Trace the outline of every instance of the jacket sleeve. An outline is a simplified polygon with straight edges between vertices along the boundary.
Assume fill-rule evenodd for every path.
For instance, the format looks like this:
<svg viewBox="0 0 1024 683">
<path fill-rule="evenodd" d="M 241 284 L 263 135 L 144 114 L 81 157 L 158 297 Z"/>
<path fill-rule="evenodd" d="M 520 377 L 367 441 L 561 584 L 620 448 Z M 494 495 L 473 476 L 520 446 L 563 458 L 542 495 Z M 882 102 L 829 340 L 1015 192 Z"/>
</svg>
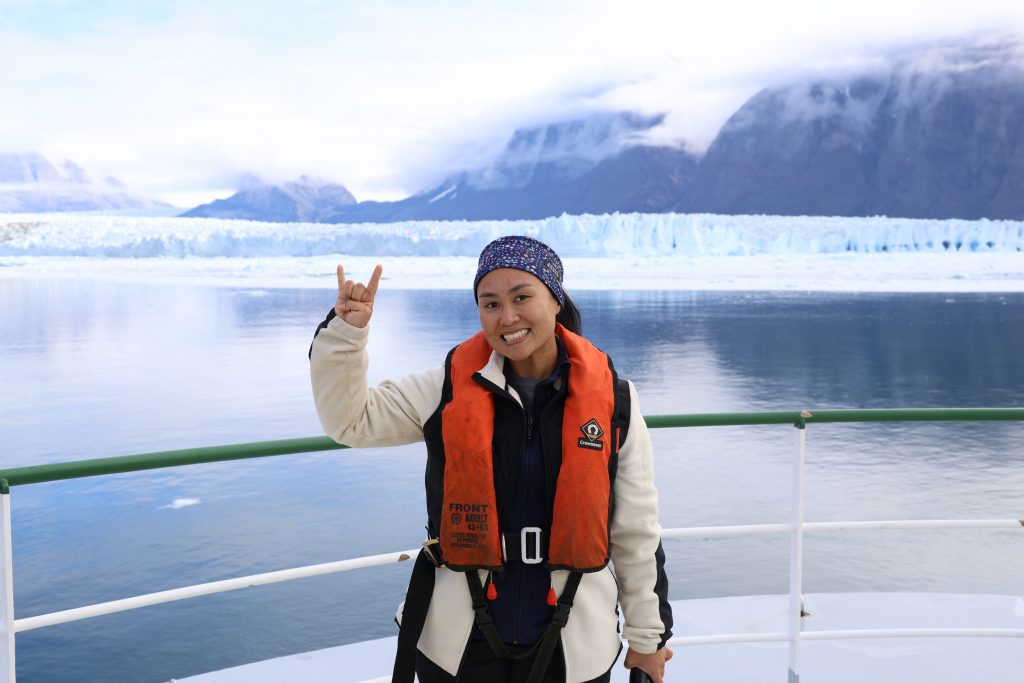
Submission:
<svg viewBox="0 0 1024 683">
<path fill-rule="evenodd" d="M 316 409 L 325 433 L 338 442 L 353 447 L 386 446 L 412 443 L 423 439 L 423 425 L 438 406 L 445 371 L 440 367 L 425 372 L 413 374 L 396 381 L 387 380 L 372 389 L 367 382 L 368 355 L 366 350 L 369 328 L 357 328 L 334 316 L 332 311 L 317 330 L 309 353 L 311 381 Z"/>
<path fill-rule="evenodd" d="M 663 646 L 671 636 L 672 619 L 661 539 L 661 529 L 658 519 L 658 500 L 653 471 L 653 449 L 648 429 L 641 413 L 635 387 L 629 382 L 631 403 L 629 428 L 620 452 L 613 490 L 615 505 L 610 527 L 611 559 L 620 590 L 620 601 L 624 615 L 624 636 L 631 648 L 640 653 L 651 653 Z"/>
</svg>

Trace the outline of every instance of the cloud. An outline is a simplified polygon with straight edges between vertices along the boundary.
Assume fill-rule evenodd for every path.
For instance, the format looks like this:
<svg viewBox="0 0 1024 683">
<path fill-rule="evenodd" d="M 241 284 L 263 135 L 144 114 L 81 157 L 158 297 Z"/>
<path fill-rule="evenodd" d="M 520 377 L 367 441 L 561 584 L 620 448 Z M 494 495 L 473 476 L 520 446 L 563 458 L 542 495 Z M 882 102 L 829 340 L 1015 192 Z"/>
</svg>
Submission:
<svg viewBox="0 0 1024 683">
<path fill-rule="evenodd" d="M 286 5 L 271 2 L 73 3 L 44 0 L 0 7 L 0 63 L 18 65 L 0 72 L 0 149 L 42 150 L 54 158 L 76 160 L 96 176 L 116 175 L 134 189 L 162 195 L 228 188 L 248 170 L 272 180 L 308 173 L 343 182 L 359 199 L 394 198 L 420 190 L 451 172 L 496 156 L 514 129 L 589 112 L 621 109 L 668 115 L 651 140 L 705 148 L 725 118 L 758 90 L 824 64 L 855 60 L 902 44 L 983 30 L 1024 31 L 1024 11 L 1018 3 L 992 0 L 886 3 L 876 0 L 819 2 L 727 0 L 705 6 L 666 0 L 629 3 L 582 0 L 529 0 L 518 3 L 441 0 L 431 3 L 396 0 L 368 3 L 303 0 Z"/>
<path fill-rule="evenodd" d="M 983 94 L 992 89 L 1021 91 L 1024 87 L 1024 44 L 998 34 L 986 34 L 949 41 L 937 41 L 924 45 L 905 46 L 873 57 L 826 64 L 802 74 L 796 82 L 761 93 L 739 114 L 729 120 L 730 129 L 765 123 L 765 114 L 791 121 L 805 121 L 828 118 L 832 126 L 841 121 L 845 134 L 866 139 L 877 133 L 877 121 L 883 109 L 885 117 L 893 117 L 904 111 L 914 112 L 915 125 L 921 125 L 921 116 L 928 117 L 955 86 L 959 96 L 972 90 Z"/>
</svg>

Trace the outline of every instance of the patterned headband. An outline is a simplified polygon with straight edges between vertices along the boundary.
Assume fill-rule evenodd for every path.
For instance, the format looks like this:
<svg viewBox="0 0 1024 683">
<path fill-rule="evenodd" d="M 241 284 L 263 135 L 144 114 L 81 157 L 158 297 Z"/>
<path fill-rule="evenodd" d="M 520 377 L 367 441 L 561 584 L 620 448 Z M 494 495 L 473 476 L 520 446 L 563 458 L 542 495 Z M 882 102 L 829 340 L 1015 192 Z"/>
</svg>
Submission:
<svg viewBox="0 0 1024 683">
<path fill-rule="evenodd" d="M 488 244 L 481 253 L 474 283 L 474 297 L 480 280 L 488 273 L 499 268 L 511 268 L 531 273 L 543 282 L 551 291 L 560 305 L 564 305 L 565 295 L 562 287 L 563 267 L 558 255 L 546 244 L 527 236 L 505 236 L 497 239 Z"/>
</svg>

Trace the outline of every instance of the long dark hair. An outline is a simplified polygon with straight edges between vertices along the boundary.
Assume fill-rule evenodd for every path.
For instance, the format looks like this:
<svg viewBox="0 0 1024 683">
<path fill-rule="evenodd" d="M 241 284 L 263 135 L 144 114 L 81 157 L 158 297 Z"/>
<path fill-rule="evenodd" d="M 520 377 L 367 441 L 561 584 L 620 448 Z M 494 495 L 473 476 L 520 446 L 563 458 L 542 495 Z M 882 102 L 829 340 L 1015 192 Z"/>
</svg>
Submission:
<svg viewBox="0 0 1024 683">
<path fill-rule="evenodd" d="M 564 301 L 561 305 L 560 310 L 556 317 L 556 322 L 561 324 L 570 331 L 578 335 L 582 335 L 582 321 L 580 312 L 569 296 L 567 292 L 563 292 L 564 296 Z"/>
</svg>

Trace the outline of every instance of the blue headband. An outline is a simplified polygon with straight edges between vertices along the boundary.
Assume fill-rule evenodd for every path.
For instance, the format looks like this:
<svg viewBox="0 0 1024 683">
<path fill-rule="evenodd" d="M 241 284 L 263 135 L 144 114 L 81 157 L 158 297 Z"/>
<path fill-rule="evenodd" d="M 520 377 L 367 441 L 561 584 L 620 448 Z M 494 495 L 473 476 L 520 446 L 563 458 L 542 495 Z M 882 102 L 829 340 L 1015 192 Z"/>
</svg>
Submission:
<svg viewBox="0 0 1024 683">
<path fill-rule="evenodd" d="M 546 244 L 527 236 L 506 236 L 497 239 L 488 244 L 481 253 L 474 283 L 474 298 L 480 280 L 488 273 L 499 268 L 511 268 L 527 272 L 537 277 L 550 289 L 560 305 L 564 305 L 565 295 L 562 287 L 563 267 L 558 255 Z"/>
</svg>

